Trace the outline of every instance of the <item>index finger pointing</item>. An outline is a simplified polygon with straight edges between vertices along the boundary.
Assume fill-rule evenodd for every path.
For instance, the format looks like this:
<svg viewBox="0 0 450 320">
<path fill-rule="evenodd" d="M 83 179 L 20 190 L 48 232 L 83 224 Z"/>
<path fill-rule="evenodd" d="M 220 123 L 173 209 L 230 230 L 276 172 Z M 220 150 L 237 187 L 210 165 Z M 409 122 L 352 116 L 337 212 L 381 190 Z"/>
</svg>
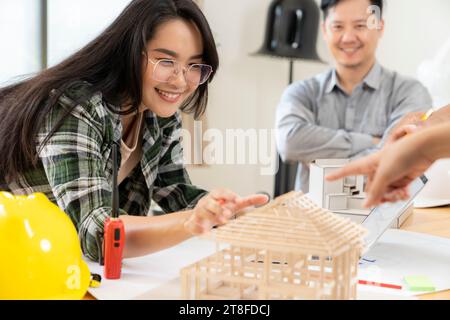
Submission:
<svg viewBox="0 0 450 320">
<path fill-rule="evenodd" d="M 351 163 L 342 168 L 335 171 L 331 173 L 325 177 L 327 181 L 334 181 L 348 176 L 357 175 L 365 173 L 361 164 L 354 162 L 356 163 Z"/>
<path fill-rule="evenodd" d="M 362 175 L 367 175 L 373 173 L 376 169 L 380 157 L 379 152 L 355 161 L 351 162 L 342 168 L 336 171 L 331 173 L 325 177 L 327 181 L 334 181 L 338 179 L 343 178 L 347 176 Z"/>
<path fill-rule="evenodd" d="M 237 204 L 237 210 L 240 210 L 250 206 L 258 206 L 266 204 L 269 200 L 269 196 L 262 194 L 256 194 L 258 195 L 253 195 L 243 198 L 238 199 Z"/>
<path fill-rule="evenodd" d="M 224 189 L 215 189 L 210 192 L 210 195 L 216 200 L 235 201 L 238 196 L 234 192 Z"/>
</svg>

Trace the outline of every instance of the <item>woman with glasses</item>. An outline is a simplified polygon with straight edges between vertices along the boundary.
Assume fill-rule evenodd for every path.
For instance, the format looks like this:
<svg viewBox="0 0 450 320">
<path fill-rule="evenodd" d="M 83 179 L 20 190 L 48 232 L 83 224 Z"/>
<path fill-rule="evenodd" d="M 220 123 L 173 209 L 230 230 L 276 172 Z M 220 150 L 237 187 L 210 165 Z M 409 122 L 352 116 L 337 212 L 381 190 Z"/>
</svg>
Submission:
<svg viewBox="0 0 450 320">
<path fill-rule="evenodd" d="M 125 225 L 126 241 L 123 257 L 136 257 L 167 248 L 191 237 L 208 231 L 214 226 L 222 224 L 245 207 L 264 204 L 267 200 L 266 196 L 256 195 L 243 198 L 228 190 L 218 189 L 208 192 L 192 185 L 182 163 L 182 149 L 180 143 L 180 110 L 200 117 L 205 111 L 208 95 L 208 85 L 218 68 L 218 57 L 212 33 L 203 14 L 192 0 L 133 0 L 104 32 L 83 48 L 59 64 L 23 81 L 0 90 L 0 177 L 0 189 L 18 194 L 43 193 L 69 215 L 78 231 L 83 251 L 90 259 L 97 260 L 101 254 L 101 237 L 105 219 L 111 215 L 113 170 L 112 155 L 113 144 L 118 145 L 120 167 L 118 172 L 120 216 Z M 152 199 L 168 214 L 159 216 L 147 216 Z"/>
</svg>

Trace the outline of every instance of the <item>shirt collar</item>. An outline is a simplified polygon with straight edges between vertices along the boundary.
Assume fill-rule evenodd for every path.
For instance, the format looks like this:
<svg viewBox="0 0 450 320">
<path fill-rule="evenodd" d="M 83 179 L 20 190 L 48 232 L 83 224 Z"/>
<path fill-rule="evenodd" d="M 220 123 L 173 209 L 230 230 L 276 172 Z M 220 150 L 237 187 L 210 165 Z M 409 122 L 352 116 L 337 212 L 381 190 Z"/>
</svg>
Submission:
<svg viewBox="0 0 450 320">
<path fill-rule="evenodd" d="M 180 122 L 181 124 L 181 116 L 180 111 L 178 111 L 173 115 L 167 118 L 163 118 L 156 115 L 151 111 L 146 109 L 145 113 L 145 117 L 148 121 L 154 125 L 159 127 L 160 129 L 164 129 L 170 127 L 176 127 Z"/>
<path fill-rule="evenodd" d="M 336 70 L 334 67 L 331 72 L 331 79 L 330 79 L 326 88 L 326 93 L 331 93 L 336 86 L 338 86 L 338 82 L 337 77 Z"/>
<path fill-rule="evenodd" d="M 378 62 L 375 62 L 374 66 L 372 68 L 365 78 L 364 77 L 363 83 L 375 90 L 379 89 L 381 81 L 381 67 Z"/>
<path fill-rule="evenodd" d="M 176 127 L 181 126 L 181 117 L 180 110 L 170 117 L 166 118 L 159 117 L 155 115 L 152 111 L 148 110 L 140 110 L 143 112 L 144 122 L 145 124 L 143 129 L 144 131 L 144 139 L 147 138 L 147 140 L 151 137 L 156 137 L 160 134 L 161 130 L 171 127 Z M 107 109 L 113 119 L 113 123 L 114 141 L 120 142 L 122 135 L 122 131 L 123 129 L 120 117 L 120 115 L 111 111 Z M 146 131 L 151 130 L 148 132 Z"/>
<path fill-rule="evenodd" d="M 375 62 L 374 66 L 371 69 L 362 82 L 363 83 L 371 88 L 375 90 L 379 89 L 379 88 L 381 81 L 381 67 L 379 63 Z M 331 93 L 335 87 L 340 87 L 339 84 L 337 76 L 336 69 L 334 68 L 331 72 L 331 77 L 326 88 L 326 93 Z"/>
</svg>

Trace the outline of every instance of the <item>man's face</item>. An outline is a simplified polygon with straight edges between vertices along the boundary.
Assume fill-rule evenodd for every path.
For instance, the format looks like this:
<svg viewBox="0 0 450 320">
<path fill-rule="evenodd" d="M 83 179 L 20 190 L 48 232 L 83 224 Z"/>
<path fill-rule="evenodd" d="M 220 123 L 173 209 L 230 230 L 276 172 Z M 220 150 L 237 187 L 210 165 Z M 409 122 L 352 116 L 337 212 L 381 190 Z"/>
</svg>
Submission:
<svg viewBox="0 0 450 320">
<path fill-rule="evenodd" d="M 330 8 L 327 17 L 322 26 L 322 30 L 324 38 L 328 46 L 338 65 L 348 68 L 357 68 L 369 64 L 373 64 L 379 39 L 382 37 L 384 29 L 384 22 L 380 20 L 378 29 L 368 27 L 368 19 L 371 18 L 372 12 L 368 9 L 371 4 L 369 0 L 343 0 L 334 7 Z"/>
</svg>

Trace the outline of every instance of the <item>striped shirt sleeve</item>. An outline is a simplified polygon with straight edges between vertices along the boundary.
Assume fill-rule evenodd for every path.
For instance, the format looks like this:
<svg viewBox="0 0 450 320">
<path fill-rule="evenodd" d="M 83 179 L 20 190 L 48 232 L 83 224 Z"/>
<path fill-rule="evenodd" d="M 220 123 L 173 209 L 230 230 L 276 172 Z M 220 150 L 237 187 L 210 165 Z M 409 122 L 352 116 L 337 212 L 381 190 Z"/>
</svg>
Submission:
<svg viewBox="0 0 450 320">
<path fill-rule="evenodd" d="M 162 129 L 162 143 L 161 156 L 158 167 L 157 178 L 155 182 L 153 198 L 165 212 L 172 212 L 189 209 L 193 208 L 200 199 L 208 192 L 195 186 L 191 182 L 183 162 L 183 153 L 180 136 L 181 134 L 181 121 L 177 121 L 177 125 Z"/>
</svg>

